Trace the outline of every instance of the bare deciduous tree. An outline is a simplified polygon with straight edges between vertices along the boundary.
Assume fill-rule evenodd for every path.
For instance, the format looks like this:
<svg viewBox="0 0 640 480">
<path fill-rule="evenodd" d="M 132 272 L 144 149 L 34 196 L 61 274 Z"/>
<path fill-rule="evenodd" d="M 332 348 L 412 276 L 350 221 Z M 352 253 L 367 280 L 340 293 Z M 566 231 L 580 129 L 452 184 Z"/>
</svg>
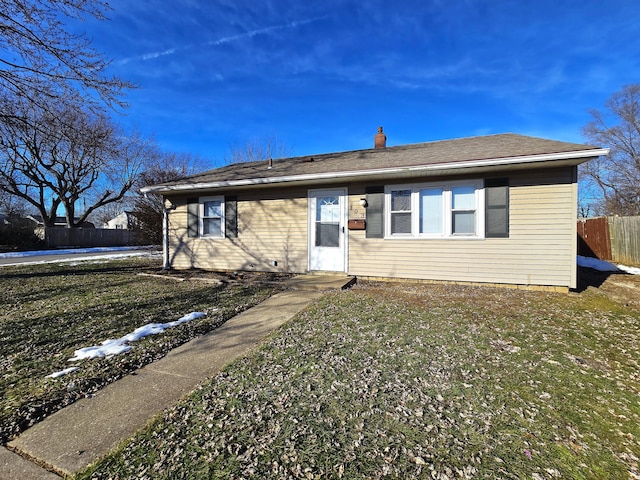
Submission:
<svg viewBox="0 0 640 480">
<path fill-rule="evenodd" d="M 592 143 L 611 148 L 608 156 L 599 158 L 581 165 L 581 178 L 599 189 L 603 199 L 600 209 L 604 214 L 631 215 L 640 215 L 640 84 L 632 84 L 624 87 L 618 92 L 612 95 L 606 104 L 607 111 L 603 113 L 596 110 L 590 112 L 594 119 L 583 128 L 583 133 Z"/>
<path fill-rule="evenodd" d="M 134 85 L 116 77 L 107 76 L 106 70 L 110 62 L 91 47 L 90 41 L 86 36 L 70 32 L 65 22 L 92 17 L 103 21 L 109 8 L 107 1 L 97 0 L 1 0 L 0 5 L 0 88 L 1 96 L 24 98 L 39 104 L 40 108 L 46 108 L 52 104 L 51 100 L 74 98 L 81 99 L 85 107 L 95 109 L 100 101 L 110 107 L 126 105 L 121 98 L 124 91 Z M 0 120 L 16 115 L 15 111 L 0 109 Z"/>
<path fill-rule="evenodd" d="M 183 153 L 162 153 L 155 164 L 149 167 L 138 177 L 136 185 L 141 188 L 145 186 L 158 184 L 175 180 L 200 172 L 207 167 L 207 161 L 199 157 Z M 145 243 L 158 245 L 162 243 L 162 226 L 164 211 L 164 202 L 161 195 L 153 194 L 147 194 L 146 196 L 140 195 L 134 200 L 133 213 L 136 218 L 139 240 Z"/>
<path fill-rule="evenodd" d="M 24 98 L 9 100 L 1 101 L 3 110 L 16 112 L 13 118 L 0 123 L 0 181 L 4 190 L 30 203 L 41 215 L 46 226 L 53 226 L 59 206 L 64 208 L 68 227 L 80 226 L 93 211 L 107 204 L 119 201 L 132 187 L 145 162 L 152 160 L 156 152 L 155 143 L 136 134 L 127 136 L 103 114 L 90 112 L 73 103 L 51 102 L 43 109 L 38 106 L 47 99 L 40 99 L 36 103 Z M 82 213 L 77 212 L 77 205 L 81 199 L 83 203 Z"/>
<path fill-rule="evenodd" d="M 11 194 L 3 189 L 2 185 L 2 181 L 0 178 L 0 214 L 3 214 L 13 216 L 26 216 L 28 209 L 28 203 L 23 199 Z"/>
<path fill-rule="evenodd" d="M 238 144 L 231 146 L 228 153 L 225 157 L 225 163 L 229 164 L 245 162 L 261 161 L 265 160 L 283 158 L 290 156 L 290 148 L 274 136 L 268 136 L 249 140 L 244 144 Z"/>
<path fill-rule="evenodd" d="M 91 221 L 96 224 L 96 226 L 105 224 L 123 212 L 128 211 L 132 211 L 135 200 L 132 194 L 133 189 L 119 201 L 108 204 L 95 211 L 94 212 L 90 220 Z"/>
</svg>

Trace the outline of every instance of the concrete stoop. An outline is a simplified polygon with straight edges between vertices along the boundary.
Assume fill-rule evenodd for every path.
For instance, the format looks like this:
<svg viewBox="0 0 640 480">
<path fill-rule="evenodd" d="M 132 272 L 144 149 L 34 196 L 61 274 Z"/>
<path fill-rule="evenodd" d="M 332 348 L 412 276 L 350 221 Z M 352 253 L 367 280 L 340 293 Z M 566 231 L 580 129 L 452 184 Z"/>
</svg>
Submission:
<svg viewBox="0 0 640 480">
<path fill-rule="evenodd" d="M 310 273 L 312 274 L 298 275 L 288 279 L 282 282 L 287 286 L 295 290 L 322 291 L 348 289 L 356 283 L 356 277 L 348 276 L 344 274 L 322 273 Z"/>
</svg>

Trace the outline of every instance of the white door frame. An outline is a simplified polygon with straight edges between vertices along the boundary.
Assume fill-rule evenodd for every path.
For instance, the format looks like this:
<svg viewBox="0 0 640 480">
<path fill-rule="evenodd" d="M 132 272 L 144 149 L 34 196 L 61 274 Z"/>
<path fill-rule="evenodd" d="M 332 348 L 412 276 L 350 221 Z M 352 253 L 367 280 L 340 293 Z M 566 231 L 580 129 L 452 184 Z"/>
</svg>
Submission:
<svg viewBox="0 0 640 480">
<path fill-rule="evenodd" d="M 348 192 L 346 187 L 344 188 L 316 189 L 308 191 L 308 271 L 333 271 L 346 272 L 348 267 L 347 261 L 348 257 L 348 235 L 347 230 L 348 208 Z M 316 227 L 317 204 L 316 200 L 320 197 L 326 197 L 329 196 L 339 196 L 339 212 L 338 217 L 339 225 L 338 229 L 339 247 L 324 247 L 315 245 Z"/>
</svg>

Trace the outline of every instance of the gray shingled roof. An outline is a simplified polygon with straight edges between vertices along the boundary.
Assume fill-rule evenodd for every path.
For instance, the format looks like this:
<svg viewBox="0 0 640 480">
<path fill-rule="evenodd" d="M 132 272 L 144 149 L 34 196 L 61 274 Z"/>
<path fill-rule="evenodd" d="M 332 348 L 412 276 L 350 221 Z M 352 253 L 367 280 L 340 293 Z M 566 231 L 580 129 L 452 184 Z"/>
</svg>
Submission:
<svg viewBox="0 0 640 480">
<path fill-rule="evenodd" d="M 590 152 L 587 157 L 602 154 L 598 147 L 507 133 L 495 135 L 464 138 L 390 147 L 379 149 L 370 149 L 279 159 L 273 159 L 272 168 L 268 168 L 269 160 L 263 161 L 233 164 L 167 183 L 146 188 L 142 190 L 155 191 L 182 190 L 200 184 L 247 182 L 277 183 L 281 179 L 286 178 L 288 182 L 297 177 L 357 172 L 425 166 L 436 166 L 440 164 L 453 164 L 463 167 L 465 163 L 480 161 L 497 161 L 501 159 L 578 152 L 600 151 L 596 154 Z"/>
</svg>

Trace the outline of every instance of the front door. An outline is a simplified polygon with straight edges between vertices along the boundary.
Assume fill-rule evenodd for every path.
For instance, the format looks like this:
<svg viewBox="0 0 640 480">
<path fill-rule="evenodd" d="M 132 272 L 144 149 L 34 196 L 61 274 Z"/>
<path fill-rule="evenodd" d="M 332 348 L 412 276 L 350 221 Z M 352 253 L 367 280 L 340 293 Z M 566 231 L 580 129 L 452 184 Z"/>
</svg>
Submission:
<svg viewBox="0 0 640 480">
<path fill-rule="evenodd" d="M 345 230 L 346 206 L 346 189 L 333 189 L 331 190 L 315 190 L 309 192 L 309 270 L 345 272 L 346 235 Z"/>
</svg>

